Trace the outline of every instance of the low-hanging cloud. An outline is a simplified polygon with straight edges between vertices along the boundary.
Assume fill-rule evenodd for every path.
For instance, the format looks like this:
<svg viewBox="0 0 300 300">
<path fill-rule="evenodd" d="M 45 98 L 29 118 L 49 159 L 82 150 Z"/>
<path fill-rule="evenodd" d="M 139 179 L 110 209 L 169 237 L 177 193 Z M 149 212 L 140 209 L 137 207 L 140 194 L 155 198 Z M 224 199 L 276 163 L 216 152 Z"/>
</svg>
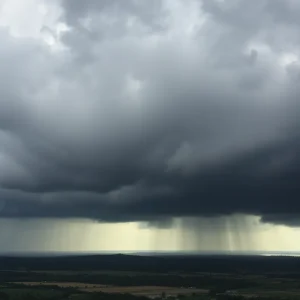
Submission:
<svg viewBox="0 0 300 300">
<path fill-rule="evenodd" d="M 298 182 L 300 178 L 299 99 L 300 62 L 299 57 L 299 34 L 300 6 L 297 1 L 248 0 L 226 1 L 209 0 L 135 1 L 61 0 L 55 2 L 56 21 L 39 25 L 41 34 L 37 36 L 17 35 L 9 27 L 0 29 L 0 54 L 0 217 L 81 217 L 113 222 L 167 220 L 174 217 L 195 216 L 218 216 L 236 213 L 260 215 L 263 221 L 295 225 L 300 213 Z M 46 2 L 36 0 L 50 10 Z"/>
</svg>

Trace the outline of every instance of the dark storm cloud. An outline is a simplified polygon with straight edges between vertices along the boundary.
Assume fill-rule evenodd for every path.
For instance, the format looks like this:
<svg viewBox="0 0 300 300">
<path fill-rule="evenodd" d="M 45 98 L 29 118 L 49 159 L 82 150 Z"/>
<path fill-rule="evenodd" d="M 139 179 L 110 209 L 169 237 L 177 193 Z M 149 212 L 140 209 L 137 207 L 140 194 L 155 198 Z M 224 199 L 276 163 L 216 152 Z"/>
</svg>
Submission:
<svg viewBox="0 0 300 300">
<path fill-rule="evenodd" d="M 172 217 L 191 216 L 218 216 L 236 213 L 261 215 L 263 221 L 294 224 L 300 211 L 298 182 L 300 178 L 299 97 L 299 41 L 297 17 L 300 13 L 300 5 L 295 1 L 192 1 L 94 1 L 60 0 L 64 14 L 60 17 L 69 29 L 59 38 L 65 47 L 63 51 L 53 52 L 34 39 L 13 37 L 4 29 L 0 35 L 2 42 L 0 68 L 5 75 L 0 85 L 0 215 L 4 217 L 85 217 L 109 222 L 146 221 L 156 224 L 167 224 Z"/>
<path fill-rule="evenodd" d="M 291 227 L 299 227 L 300 225 L 300 221 L 299 223 L 300 218 L 300 214 L 299 213 L 295 213 L 295 214 L 289 212 L 288 214 L 283 214 L 277 215 L 279 214 L 271 215 L 263 215 L 263 217 L 261 219 L 262 222 L 274 224 L 284 224 Z"/>
</svg>

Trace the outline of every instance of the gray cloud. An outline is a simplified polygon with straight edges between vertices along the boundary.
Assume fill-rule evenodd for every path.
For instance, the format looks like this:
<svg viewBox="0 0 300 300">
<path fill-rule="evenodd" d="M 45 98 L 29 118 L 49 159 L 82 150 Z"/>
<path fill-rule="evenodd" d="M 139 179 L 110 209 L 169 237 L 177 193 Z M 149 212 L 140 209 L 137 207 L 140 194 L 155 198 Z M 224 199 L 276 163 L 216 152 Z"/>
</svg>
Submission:
<svg viewBox="0 0 300 300">
<path fill-rule="evenodd" d="M 215 216 L 236 213 L 263 215 L 262 220 L 289 224 L 289 215 L 294 220 L 300 211 L 298 182 L 300 173 L 299 162 L 299 56 L 298 17 L 300 6 L 294 1 L 196 1 L 81 1 L 61 0 L 61 20 L 69 29 L 59 38 L 65 49 L 53 52 L 39 40 L 15 37 L 5 30 L 1 31 L 0 67 L 3 73 L 0 85 L 0 216 L 7 217 L 83 217 L 112 222 L 121 221 L 154 221 L 184 216 Z"/>
</svg>

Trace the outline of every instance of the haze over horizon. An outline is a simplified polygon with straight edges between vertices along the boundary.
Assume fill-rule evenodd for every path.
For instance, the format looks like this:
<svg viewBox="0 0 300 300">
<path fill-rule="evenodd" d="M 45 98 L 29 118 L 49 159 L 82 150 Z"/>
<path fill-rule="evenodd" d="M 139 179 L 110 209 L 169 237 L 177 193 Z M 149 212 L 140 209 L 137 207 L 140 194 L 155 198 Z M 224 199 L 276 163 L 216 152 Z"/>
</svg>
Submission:
<svg viewBox="0 0 300 300">
<path fill-rule="evenodd" d="M 300 135 L 300 0 L 50 0 L 0 0 L 0 252 L 55 251 L 294 251 L 300 250 Z"/>
</svg>

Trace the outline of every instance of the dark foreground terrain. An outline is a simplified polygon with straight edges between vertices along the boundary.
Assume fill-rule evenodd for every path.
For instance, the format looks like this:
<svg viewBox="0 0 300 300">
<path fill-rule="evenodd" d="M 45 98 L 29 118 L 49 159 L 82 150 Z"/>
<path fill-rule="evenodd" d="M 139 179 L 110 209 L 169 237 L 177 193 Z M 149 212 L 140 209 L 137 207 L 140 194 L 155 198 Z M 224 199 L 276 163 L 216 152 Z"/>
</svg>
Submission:
<svg viewBox="0 0 300 300">
<path fill-rule="evenodd" d="M 154 298 L 159 299 L 184 299 L 188 300 L 197 299 L 226 299 L 230 300 L 249 299 L 300 299 L 300 258 L 294 257 L 266 257 L 262 256 L 180 255 L 165 256 L 161 255 L 151 256 L 117 255 L 89 255 L 85 256 L 31 257 L 20 257 L 6 256 L 0 257 L 0 299 L 13 300 L 31 299 L 35 300 L 74 299 L 83 300 L 104 299 L 130 299 L 134 300 Z"/>
</svg>

